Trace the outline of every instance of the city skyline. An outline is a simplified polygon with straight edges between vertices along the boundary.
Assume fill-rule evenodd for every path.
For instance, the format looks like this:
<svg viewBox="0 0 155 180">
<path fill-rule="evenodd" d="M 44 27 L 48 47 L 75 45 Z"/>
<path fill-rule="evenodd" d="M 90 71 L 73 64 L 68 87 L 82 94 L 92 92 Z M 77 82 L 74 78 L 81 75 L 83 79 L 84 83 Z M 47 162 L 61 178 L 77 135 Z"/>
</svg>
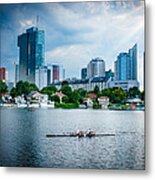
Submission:
<svg viewBox="0 0 155 180">
<path fill-rule="evenodd" d="M 57 62 L 63 64 L 66 71 L 66 77 L 80 77 L 80 70 L 92 59 L 96 57 L 100 57 L 104 59 L 106 64 L 106 70 L 110 69 L 114 69 L 114 62 L 120 52 L 125 52 L 136 43 L 138 44 L 138 79 L 142 88 L 143 84 L 143 64 L 144 42 L 144 2 L 131 1 L 133 2 L 101 2 L 95 3 L 91 2 L 79 3 L 65 3 L 37 4 L 26 4 L 6 5 L 0 6 L 1 14 L 1 22 L 2 26 L 1 36 L 2 38 L 1 43 L 5 45 L 1 49 L 2 54 L 1 56 L 2 66 L 6 66 L 10 75 L 14 70 L 14 61 L 19 62 L 18 53 L 18 49 L 16 46 L 15 42 L 17 42 L 17 36 L 22 33 L 28 28 L 36 24 L 36 18 L 39 14 L 39 21 L 38 26 L 45 31 L 45 62 L 50 63 Z M 5 34 L 7 34 L 10 41 L 4 41 Z M 72 64 L 76 64 L 73 69 Z M 128 17 L 128 22 L 126 19 Z"/>
</svg>

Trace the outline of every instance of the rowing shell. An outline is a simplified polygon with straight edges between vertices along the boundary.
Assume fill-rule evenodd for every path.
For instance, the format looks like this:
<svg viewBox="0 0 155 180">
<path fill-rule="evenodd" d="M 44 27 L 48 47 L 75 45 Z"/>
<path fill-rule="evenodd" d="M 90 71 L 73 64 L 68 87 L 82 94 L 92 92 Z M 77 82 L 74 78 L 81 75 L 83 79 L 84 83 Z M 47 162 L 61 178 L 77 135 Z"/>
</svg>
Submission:
<svg viewBox="0 0 155 180">
<path fill-rule="evenodd" d="M 48 138 L 61 137 L 80 137 L 78 135 L 74 134 L 47 134 L 46 137 Z M 115 136 L 115 134 L 94 134 L 96 135 L 88 136 L 80 136 L 83 137 L 97 137 L 110 136 Z"/>
</svg>

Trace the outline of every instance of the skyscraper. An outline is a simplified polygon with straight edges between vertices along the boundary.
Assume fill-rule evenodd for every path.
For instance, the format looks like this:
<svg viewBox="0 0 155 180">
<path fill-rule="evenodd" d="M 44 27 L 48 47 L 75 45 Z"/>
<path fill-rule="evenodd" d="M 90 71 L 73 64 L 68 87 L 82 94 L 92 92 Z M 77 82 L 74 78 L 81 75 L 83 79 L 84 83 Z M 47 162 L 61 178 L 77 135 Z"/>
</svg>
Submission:
<svg viewBox="0 0 155 180">
<path fill-rule="evenodd" d="M 6 68 L 2 67 L 1 69 L 0 67 L 0 80 L 5 81 L 7 80 L 7 73 Z"/>
<path fill-rule="evenodd" d="M 19 65 L 15 63 L 14 66 L 15 72 L 15 76 L 14 83 L 16 86 L 16 84 L 19 80 Z"/>
<path fill-rule="evenodd" d="M 32 83 L 35 83 L 35 72 L 36 68 L 43 66 L 44 66 L 44 31 L 40 30 L 37 29 L 39 28 L 33 27 L 31 28 L 26 30 L 26 33 L 24 33 L 18 36 L 19 57 L 19 80 L 28 81 Z"/>
<path fill-rule="evenodd" d="M 92 59 L 87 66 L 87 77 L 90 78 L 97 77 L 101 77 L 105 76 L 105 63 L 103 59 L 99 58 L 94 58 L 96 59 Z"/>
<path fill-rule="evenodd" d="M 134 48 L 129 49 L 128 53 L 124 52 L 119 54 L 116 61 L 115 62 L 115 80 L 124 80 L 122 81 L 130 80 L 137 80 L 137 44 L 136 44 L 132 47 Z"/>
<path fill-rule="evenodd" d="M 128 78 L 128 73 L 127 69 L 129 68 L 128 65 L 129 61 L 129 57 L 128 53 L 120 53 L 118 57 L 117 56 L 117 61 L 115 61 L 115 70 L 116 80 L 127 80 Z"/>
<path fill-rule="evenodd" d="M 83 80 L 87 78 L 87 68 L 82 68 L 81 71 L 81 79 L 83 79 Z"/>
<path fill-rule="evenodd" d="M 37 69 L 35 71 L 35 83 L 40 90 L 44 87 L 46 87 L 48 84 L 48 71 L 47 66 L 39 66 L 41 67 L 37 67 Z"/>
<path fill-rule="evenodd" d="M 114 74 L 110 68 L 109 70 L 105 72 L 105 78 L 107 79 L 112 78 L 113 81 L 114 75 Z"/>
<path fill-rule="evenodd" d="M 64 80 L 65 76 L 65 68 L 64 70 L 62 64 L 56 63 L 52 63 L 54 64 L 48 64 L 47 67 L 48 68 L 47 75 L 47 80 L 49 86 L 51 83 L 52 83 Z"/>
<path fill-rule="evenodd" d="M 66 74 L 64 67 L 62 70 L 62 80 L 65 80 L 65 72 Z"/>
<path fill-rule="evenodd" d="M 137 80 L 137 44 L 135 44 L 131 49 L 130 48 L 128 53 L 129 55 L 129 69 L 128 72 L 129 70 L 128 79 L 131 80 Z"/>
<path fill-rule="evenodd" d="M 47 70 L 47 85 L 49 86 L 51 83 L 51 69 L 49 67 Z"/>
<path fill-rule="evenodd" d="M 57 65 L 53 65 L 53 82 L 59 81 L 60 79 L 60 67 Z"/>
</svg>

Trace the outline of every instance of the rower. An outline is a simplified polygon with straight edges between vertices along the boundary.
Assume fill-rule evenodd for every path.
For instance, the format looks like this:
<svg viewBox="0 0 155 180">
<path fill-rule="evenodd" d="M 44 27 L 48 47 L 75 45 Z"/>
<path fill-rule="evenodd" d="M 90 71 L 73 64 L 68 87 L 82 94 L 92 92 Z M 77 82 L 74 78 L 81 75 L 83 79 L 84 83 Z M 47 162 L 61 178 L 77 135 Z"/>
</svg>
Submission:
<svg viewBox="0 0 155 180">
<path fill-rule="evenodd" d="M 92 132 L 91 128 L 89 128 L 86 133 L 87 134 L 91 134 Z"/>
<path fill-rule="evenodd" d="M 80 132 L 79 128 L 78 130 L 77 128 L 76 134 L 78 135 Z"/>
<path fill-rule="evenodd" d="M 95 136 L 95 132 L 92 130 L 91 129 L 90 127 L 87 131 L 86 136 L 92 137 L 90 136 Z"/>
<path fill-rule="evenodd" d="M 78 129 L 76 133 L 77 136 L 81 137 L 85 136 L 84 135 L 83 131 Z"/>
</svg>

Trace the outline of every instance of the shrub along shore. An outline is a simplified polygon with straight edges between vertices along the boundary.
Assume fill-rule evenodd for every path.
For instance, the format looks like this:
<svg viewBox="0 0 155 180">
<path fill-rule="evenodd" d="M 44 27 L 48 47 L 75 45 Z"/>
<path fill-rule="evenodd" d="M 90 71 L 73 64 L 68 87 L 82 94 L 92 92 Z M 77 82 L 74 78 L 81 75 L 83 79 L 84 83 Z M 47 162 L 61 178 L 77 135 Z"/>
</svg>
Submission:
<svg viewBox="0 0 155 180">
<path fill-rule="evenodd" d="M 103 97 L 108 97 L 109 99 L 109 103 L 108 108 L 111 109 L 121 110 L 125 110 L 129 109 L 129 105 L 127 102 L 128 99 L 132 99 L 137 98 L 141 99 L 142 103 L 137 106 L 142 107 L 144 107 L 144 91 L 140 91 L 137 87 L 134 87 L 130 89 L 126 92 L 124 91 L 120 88 L 107 88 L 100 91 L 98 86 L 95 86 L 94 90 L 92 91 L 87 92 L 87 91 L 81 88 L 76 90 L 72 90 L 67 81 L 63 81 L 62 84 L 61 89 L 58 90 L 55 86 L 47 86 L 40 90 L 38 88 L 36 85 L 28 82 L 19 81 L 16 85 L 16 87 L 13 87 L 10 92 L 5 82 L 0 81 L 0 102 L 3 103 L 2 97 L 6 94 L 10 95 L 12 97 L 11 101 L 13 101 L 10 103 L 14 103 L 14 98 L 18 96 L 24 96 L 25 100 L 27 100 L 27 96 L 32 92 L 36 91 L 42 94 L 44 94 L 48 95 L 48 100 L 50 101 L 54 101 L 55 103 L 55 108 L 72 109 L 79 108 L 81 104 L 82 105 L 86 105 L 86 103 L 84 99 L 89 97 L 89 94 L 94 94 L 94 97 L 91 97 L 93 104 L 92 108 L 96 109 L 100 109 L 101 107 L 99 103 L 98 98 Z M 62 93 L 63 97 L 62 98 L 57 95 L 57 93 Z"/>
</svg>

